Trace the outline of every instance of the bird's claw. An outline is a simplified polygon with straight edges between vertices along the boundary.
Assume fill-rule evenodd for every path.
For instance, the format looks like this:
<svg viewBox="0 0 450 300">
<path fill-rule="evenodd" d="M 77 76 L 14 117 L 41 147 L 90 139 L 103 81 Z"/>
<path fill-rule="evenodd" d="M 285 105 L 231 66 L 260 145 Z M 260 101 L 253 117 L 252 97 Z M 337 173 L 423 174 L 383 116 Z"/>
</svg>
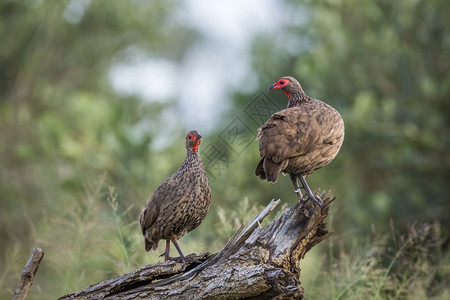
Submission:
<svg viewBox="0 0 450 300">
<path fill-rule="evenodd" d="M 183 257 L 179 256 L 181 257 L 170 257 L 169 260 L 172 261 L 183 264 L 183 265 L 190 264 L 194 264 L 192 263 L 199 264 L 201 263 L 201 261 L 187 256 L 185 257 Z"/>
<path fill-rule="evenodd" d="M 159 255 L 159 257 L 164 257 L 164 261 L 178 261 L 176 260 L 180 258 L 176 257 L 172 257 L 167 255 L 166 257 L 166 253 L 161 253 L 163 254 Z"/>
<path fill-rule="evenodd" d="M 323 202 L 321 198 L 317 195 L 311 195 L 313 194 L 309 195 L 311 200 L 318 205 L 320 206 L 318 207 L 322 207 L 323 206 Z"/>
</svg>

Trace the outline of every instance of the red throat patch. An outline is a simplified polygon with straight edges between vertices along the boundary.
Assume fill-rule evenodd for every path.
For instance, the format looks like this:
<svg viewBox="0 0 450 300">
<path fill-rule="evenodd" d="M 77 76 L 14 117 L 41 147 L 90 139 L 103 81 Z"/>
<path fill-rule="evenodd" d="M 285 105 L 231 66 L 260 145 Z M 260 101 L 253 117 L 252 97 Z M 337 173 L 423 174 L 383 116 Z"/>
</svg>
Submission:
<svg viewBox="0 0 450 300">
<path fill-rule="evenodd" d="M 288 91 L 282 90 L 286 95 L 290 100 L 290 93 Z"/>
<path fill-rule="evenodd" d="M 194 143 L 192 147 L 192 149 L 196 152 L 198 152 L 198 149 L 201 142 L 201 140 L 199 137 Z"/>
</svg>

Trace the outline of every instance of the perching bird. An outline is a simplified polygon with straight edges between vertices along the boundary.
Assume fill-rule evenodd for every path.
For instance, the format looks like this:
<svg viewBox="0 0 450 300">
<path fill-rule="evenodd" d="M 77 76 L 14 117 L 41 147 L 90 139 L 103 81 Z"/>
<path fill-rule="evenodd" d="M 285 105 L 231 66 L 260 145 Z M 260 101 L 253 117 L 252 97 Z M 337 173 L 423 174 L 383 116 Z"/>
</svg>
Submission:
<svg viewBox="0 0 450 300">
<path fill-rule="evenodd" d="M 156 190 L 148 203 L 141 213 L 140 218 L 140 222 L 145 241 L 145 251 L 156 250 L 160 239 L 166 239 L 166 248 L 164 254 L 165 260 L 174 259 L 169 256 L 170 246 L 171 241 L 176 248 L 184 263 L 186 259 L 179 246 L 177 240 L 198 226 L 205 218 L 209 209 L 211 192 L 207 175 L 199 154 L 198 150 L 202 137 L 197 131 L 193 130 L 187 134 L 185 143 L 187 154 L 183 163 L 179 169 L 170 177 L 165 180 Z"/>
<path fill-rule="evenodd" d="M 285 93 L 289 99 L 287 108 L 272 115 L 268 121 L 258 129 L 259 151 L 262 158 L 255 171 L 256 176 L 276 183 L 279 172 L 289 173 L 299 200 L 304 201 L 297 179 L 298 177 L 309 198 L 322 207 L 322 201 L 318 201 L 310 189 L 305 179 L 312 172 L 329 164 L 337 156 L 344 139 L 344 123 L 340 114 L 329 105 L 306 95 L 298 81 L 294 77 L 286 76 L 281 78 L 269 87 L 268 91 L 279 89 Z"/>
</svg>

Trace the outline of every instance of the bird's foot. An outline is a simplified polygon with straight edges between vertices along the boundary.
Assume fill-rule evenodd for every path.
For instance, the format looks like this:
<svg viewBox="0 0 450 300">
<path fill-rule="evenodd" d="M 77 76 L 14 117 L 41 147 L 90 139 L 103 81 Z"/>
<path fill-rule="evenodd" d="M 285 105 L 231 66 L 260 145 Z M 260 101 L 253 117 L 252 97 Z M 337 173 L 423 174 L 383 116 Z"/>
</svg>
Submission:
<svg viewBox="0 0 450 300">
<path fill-rule="evenodd" d="M 169 261 L 173 261 L 179 263 L 183 263 L 184 265 L 185 261 L 183 258 L 183 257 L 169 257 L 168 259 Z"/>
<path fill-rule="evenodd" d="M 201 262 L 201 261 L 194 259 L 188 256 L 184 257 L 178 256 L 180 257 L 170 257 L 169 256 L 168 261 L 172 261 L 183 264 L 183 265 L 188 264 L 194 264 L 192 263 L 200 264 Z"/>
<path fill-rule="evenodd" d="M 294 192 L 297 193 L 299 202 L 301 205 L 303 202 L 303 197 L 300 186 L 299 185 L 297 181 L 297 177 L 293 174 L 290 174 L 290 177 L 295 189 Z"/>
<path fill-rule="evenodd" d="M 295 194 L 296 192 L 298 196 L 298 199 L 299 203 L 303 203 L 304 201 L 302 193 L 300 188 L 298 188 L 294 190 Z"/>
<path fill-rule="evenodd" d="M 323 202 L 321 198 L 319 197 L 321 196 L 310 194 L 309 197 L 312 201 L 321 207 L 323 206 Z"/>
<path fill-rule="evenodd" d="M 304 189 L 305 189 L 306 193 L 312 201 L 321 207 L 324 206 L 320 197 L 316 195 L 316 197 L 309 187 L 306 181 L 304 176 L 300 175 L 298 177 L 300 180 L 302 184 Z M 318 198 L 319 200 L 315 199 Z"/>
<path fill-rule="evenodd" d="M 165 251 L 164 254 L 163 252 L 160 256 L 159 254 L 159 257 L 164 257 L 164 260 L 167 261 L 177 261 L 178 258 L 177 257 L 173 257 L 166 255 Z"/>
<path fill-rule="evenodd" d="M 189 257 L 189 255 L 184 257 L 184 261 L 187 263 L 193 263 L 200 264 L 201 262 L 202 261 Z"/>
</svg>

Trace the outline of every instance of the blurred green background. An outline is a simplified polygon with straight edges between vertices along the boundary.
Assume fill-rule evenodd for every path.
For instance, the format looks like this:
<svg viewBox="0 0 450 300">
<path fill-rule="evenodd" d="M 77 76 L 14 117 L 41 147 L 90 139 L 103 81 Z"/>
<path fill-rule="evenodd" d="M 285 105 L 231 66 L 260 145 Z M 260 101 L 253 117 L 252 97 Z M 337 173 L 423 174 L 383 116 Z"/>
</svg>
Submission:
<svg viewBox="0 0 450 300">
<path fill-rule="evenodd" d="M 449 256 L 447 251 L 450 204 L 450 125 L 450 2 L 446 0 L 364 1 L 355 0 L 299 1 L 131 1 L 81 0 L 59 1 L 32 0 L 20 1 L 5 0 L 0 2 L 0 135 L 0 298 L 10 298 L 23 267 L 34 246 L 42 247 L 45 254 L 30 294 L 30 299 L 50 299 L 159 260 L 162 245 L 156 253 L 145 253 L 137 217 L 156 187 L 179 167 L 185 156 L 184 137 L 188 130 L 197 129 L 204 137 L 200 150 L 211 180 L 212 200 L 210 212 L 199 228 L 180 240 L 184 253 L 219 250 L 239 224 L 252 219 L 258 210 L 273 198 L 281 198 L 283 203 L 294 204 L 296 200 L 290 180 L 282 176 L 275 185 L 259 180 L 253 173 L 259 158 L 255 136 L 257 127 L 262 123 L 252 109 L 262 105 L 267 115 L 286 106 L 287 100 L 281 92 L 265 94 L 266 88 L 282 75 L 292 75 L 300 81 L 307 94 L 330 104 L 342 114 L 346 127 L 345 142 L 338 157 L 327 167 L 314 173 L 308 181 L 312 189 L 331 190 L 338 197 L 333 205 L 329 224 L 337 235 L 312 251 L 305 259 L 302 279 L 308 298 L 327 299 L 370 297 L 402 298 L 408 296 L 443 298 L 448 297 Z M 410 227 L 417 222 L 430 224 L 432 233 L 413 246 L 415 255 L 395 276 L 394 268 L 414 238 L 398 241 L 422 231 Z M 364 266 L 371 270 L 375 286 L 353 279 L 365 270 Z M 376 255 L 376 267 L 364 264 Z"/>
</svg>

